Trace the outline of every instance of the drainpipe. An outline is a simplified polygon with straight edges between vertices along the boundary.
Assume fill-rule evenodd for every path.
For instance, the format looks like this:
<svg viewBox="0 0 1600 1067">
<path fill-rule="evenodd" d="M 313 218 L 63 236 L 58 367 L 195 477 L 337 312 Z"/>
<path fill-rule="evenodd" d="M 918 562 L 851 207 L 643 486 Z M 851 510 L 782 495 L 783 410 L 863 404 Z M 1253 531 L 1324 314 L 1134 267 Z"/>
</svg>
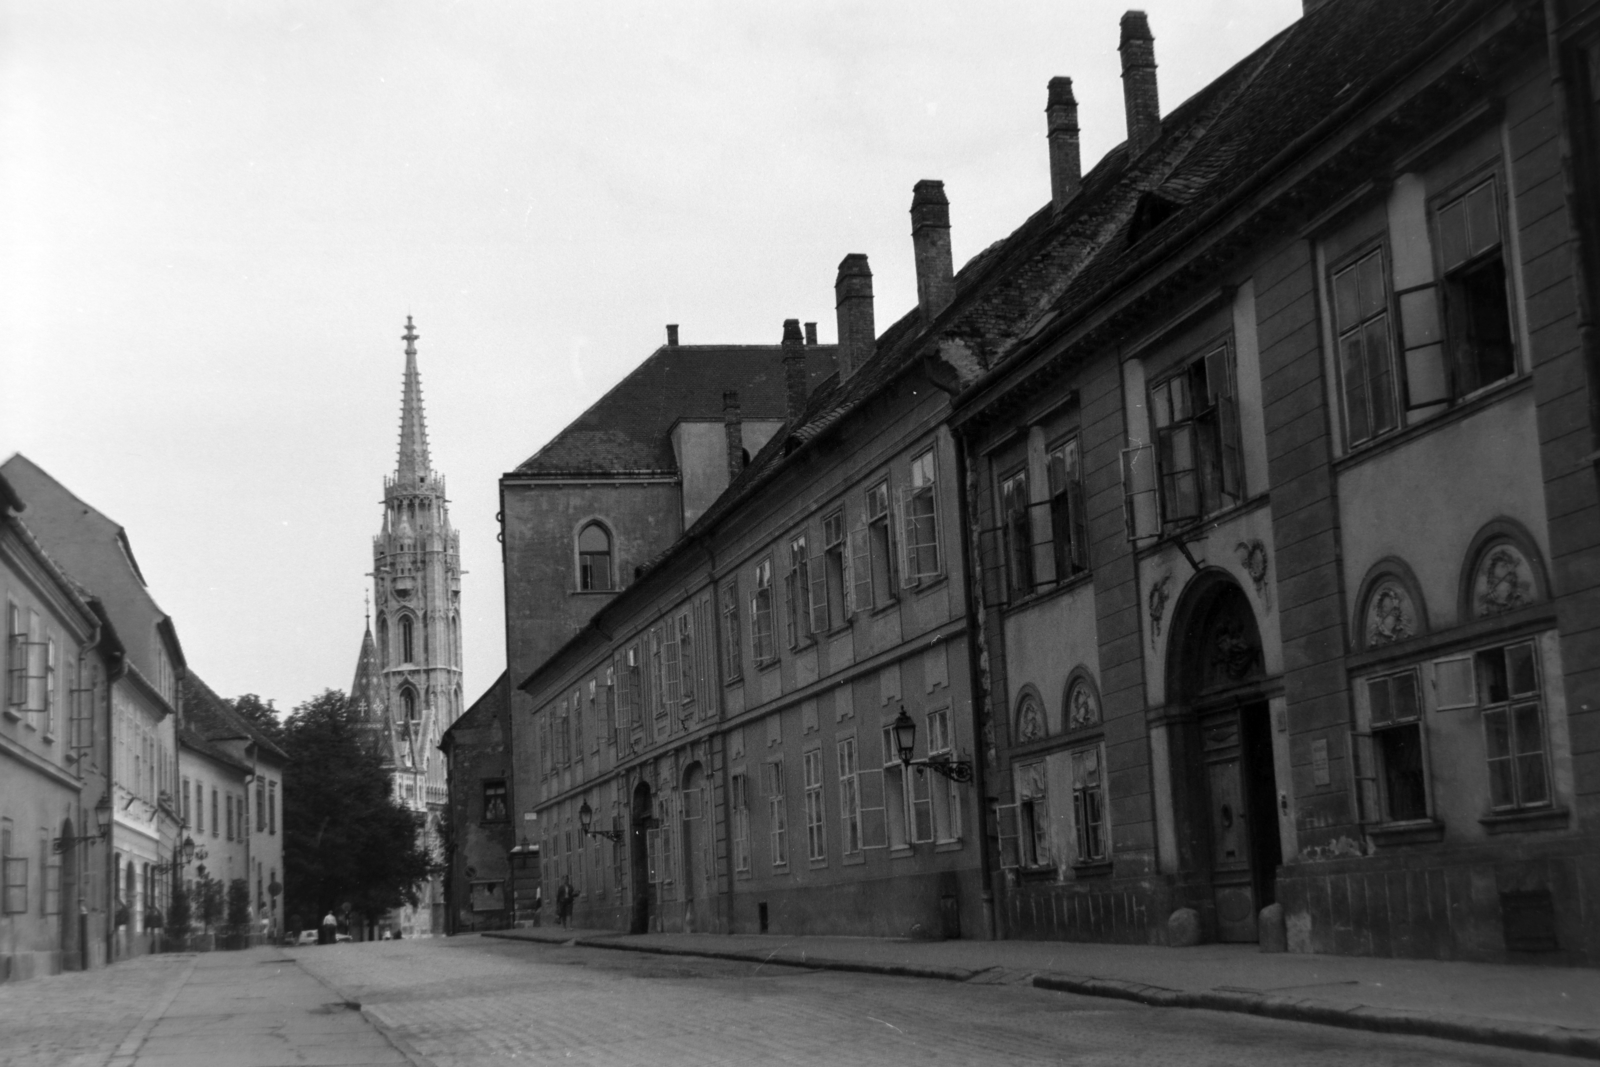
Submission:
<svg viewBox="0 0 1600 1067">
<path fill-rule="evenodd" d="M 1579 343 L 1586 374 L 1592 452 L 1584 458 L 1600 481 L 1600 354 L 1596 345 L 1589 273 L 1585 252 L 1594 235 L 1594 223 L 1579 192 L 1573 159 L 1573 137 L 1567 96 L 1568 87 L 1560 40 L 1561 13 L 1559 0 L 1543 0 L 1547 50 L 1565 204 L 1575 232 L 1569 247 L 1569 261 L 1575 284 L 1575 300 Z"/>
</svg>

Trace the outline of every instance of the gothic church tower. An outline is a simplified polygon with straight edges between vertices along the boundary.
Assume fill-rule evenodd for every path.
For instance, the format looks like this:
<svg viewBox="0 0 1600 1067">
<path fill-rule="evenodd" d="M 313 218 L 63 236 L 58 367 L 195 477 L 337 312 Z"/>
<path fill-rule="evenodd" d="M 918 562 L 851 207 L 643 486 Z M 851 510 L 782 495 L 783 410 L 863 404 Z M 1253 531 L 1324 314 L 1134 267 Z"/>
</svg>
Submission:
<svg viewBox="0 0 1600 1067">
<path fill-rule="evenodd" d="M 373 541 L 375 637 L 369 624 L 350 696 L 358 715 L 369 724 L 393 777 L 396 798 L 413 810 L 429 814 L 430 835 L 446 801 L 445 765 L 437 746 L 443 732 L 463 712 L 459 535 L 450 525 L 444 479 L 431 468 L 417 360 L 417 333 L 408 315 L 397 467 L 393 476 L 384 478 L 383 523 Z M 430 918 L 426 903 L 416 916 L 415 933 L 425 933 Z M 442 908 L 437 892 L 427 893 Z"/>
</svg>

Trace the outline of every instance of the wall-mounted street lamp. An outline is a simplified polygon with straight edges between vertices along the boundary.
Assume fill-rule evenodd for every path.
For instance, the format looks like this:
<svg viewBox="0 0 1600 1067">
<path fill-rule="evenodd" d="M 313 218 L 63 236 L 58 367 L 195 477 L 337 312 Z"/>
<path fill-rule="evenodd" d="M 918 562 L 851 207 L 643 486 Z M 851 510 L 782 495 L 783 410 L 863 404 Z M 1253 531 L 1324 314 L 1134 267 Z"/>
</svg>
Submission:
<svg viewBox="0 0 1600 1067">
<path fill-rule="evenodd" d="M 98 833 L 92 835 L 56 837 L 52 843 L 52 851 L 58 854 L 75 845 L 81 843 L 105 839 L 109 833 L 112 819 L 112 808 L 108 789 L 94 809 Z"/>
<path fill-rule="evenodd" d="M 203 860 L 207 858 L 208 853 L 203 847 L 197 850 L 192 837 L 187 836 L 171 860 L 153 866 L 153 870 L 160 872 L 175 872 L 186 866 L 197 858 Z"/>
<path fill-rule="evenodd" d="M 593 811 L 586 800 L 579 809 L 579 820 L 581 829 L 586 835 L 602 837 L 615 843 L 620 841 L 623 835 L 621 830 L 615 826 L 611 830 L 599 829 L 592 829 Z"/>
<path fill-rule="evenodd" d="M 919 760 L 912 757 L 915 749 L 916 724 L 902 707 L 891 727 L 895 747 L 903 767 L 928 768 L 953 781 L 961 783 L 973 782 L 974 772 L 972 762 L 964 760 L 955 760 L 946 753 Z"/>
</svg>

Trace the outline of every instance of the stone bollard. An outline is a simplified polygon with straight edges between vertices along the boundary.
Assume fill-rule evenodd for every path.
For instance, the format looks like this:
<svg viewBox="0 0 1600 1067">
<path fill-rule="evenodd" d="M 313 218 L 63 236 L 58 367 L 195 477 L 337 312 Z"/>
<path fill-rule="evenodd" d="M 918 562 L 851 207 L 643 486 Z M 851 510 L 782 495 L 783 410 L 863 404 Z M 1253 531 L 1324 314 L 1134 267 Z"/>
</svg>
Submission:
<svg viewBox="0 0 1600 1067">
<path fill-rule="evenodd" d="M 1199 913 L 1194 908 L 1180 908 L 1171 913 L 1168 920 L 1168 947 L 1193 947 L 1202 943 L 1202 931 Z"/>
<path fill-rule="evenodd" d="M 1281 904 L 1273 903 L 1261 909 L 1258 919 L 1258 934 L 1260 951 L 1266 953 L 1282 953 L 1287 951 L 1287 933 L 1284 912 Z"/>
</svg>

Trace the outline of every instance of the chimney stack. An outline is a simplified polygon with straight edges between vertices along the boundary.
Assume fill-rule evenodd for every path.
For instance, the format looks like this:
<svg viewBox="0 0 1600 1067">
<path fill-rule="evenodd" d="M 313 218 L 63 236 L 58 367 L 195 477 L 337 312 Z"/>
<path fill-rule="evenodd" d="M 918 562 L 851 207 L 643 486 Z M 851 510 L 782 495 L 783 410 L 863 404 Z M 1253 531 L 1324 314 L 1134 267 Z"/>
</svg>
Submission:
<svg viewBox="0 0 1600 1067">
<path fill-rule="evenodd" d="M 782 346 L 786 388 L 786 416 L 789 421 L 791 431 L 797 427 L 807 399 L 807 359 L 799 319 L 784 320 Z"/>
<path fill-rule="evenodd" d="M 953 259 L 950 238 L 949 204 L 941 181 L 923 180 L 916 183 L 911 207 L 914 253 L 919 305 L 925 323 L 930 322 L 948 306 L 953 295 Z"/>
<path fill-rule="evenodd" d="M 1059 210 L 1078 193 L 1081 183 L 1081 163 L 1079 141 L 1078 111 L 1070 77 L 1054 77 L 1049 81 L 1047 103 L 1047 122 L 1052 201 L 1054 208 Z"/>
<path fill-rule="evenodd" d="M 818 344 L 817 333 L 817 322 L 805 322 L 804 327 L 805 344 L 808 346 L 814 346 Z"/>
<path fill-rule="evenodd" d="M 1128 138 L 1128 153 L 1130 163 L 1142 155 L 1160 137 L 1161 119 L 1153 42 L 1146 15 L 1143 11 L 1130 10 L 1122 17 L 1120 46 Z"/>
<path fill-rule="evenodd" d="M 742 423 L 740 409 L 739 395 L 737 391 L 729 390 L 723 393 L 723 414 L 726 443 L 728 478 L 730 484 L 736 479 L 743 469 Z"/>
<path fill-rule="evenodd" d="M 866 254 L 851 253 L 840 262 L 835 284 L 838 339 L 837 359 L 840 383 L 846 381 L 873 353 L 875 345 L 874 303 L 871 272 Z"/>
<path fill-rule="evenodd" d="M 666 324 L 668 346 L 678 346 L 679 342 L 679 328 L 678 324 Z"/>
</svg>

